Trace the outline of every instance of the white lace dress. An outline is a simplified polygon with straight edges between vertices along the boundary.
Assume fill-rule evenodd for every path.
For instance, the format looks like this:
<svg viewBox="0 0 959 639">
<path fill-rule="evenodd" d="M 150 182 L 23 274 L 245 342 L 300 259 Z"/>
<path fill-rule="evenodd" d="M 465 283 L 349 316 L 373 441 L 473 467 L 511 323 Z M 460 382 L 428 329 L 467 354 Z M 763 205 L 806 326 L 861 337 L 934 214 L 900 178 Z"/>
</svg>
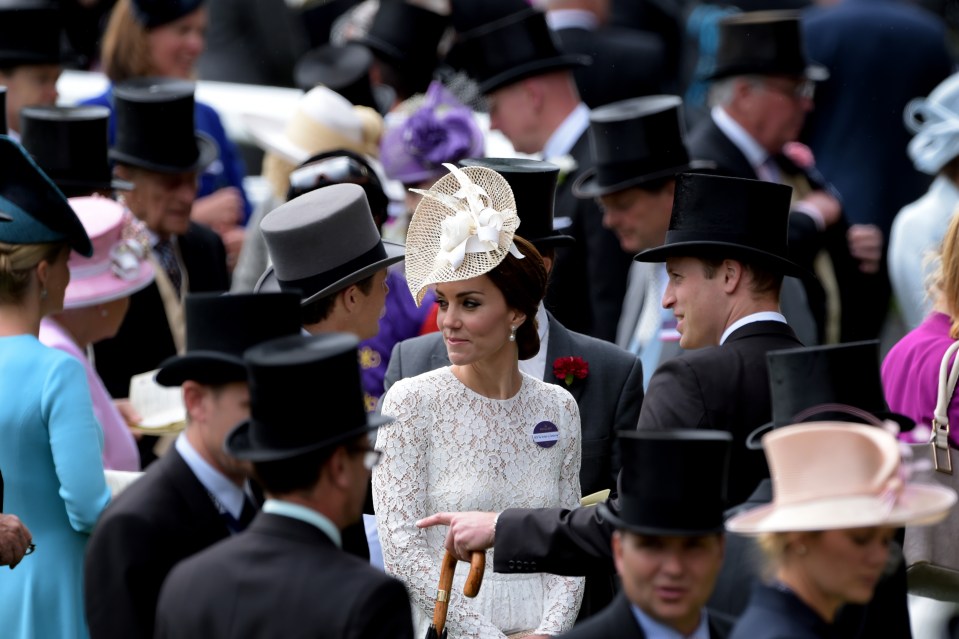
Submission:
<svg viewBox="0 0 959 639">
<path fill-rule="evenodd" d="M 521 390 L 509 400 L 495 400 L 477 394 L 461 383 L 447 367 L 397 382 L 383 398 L 382 412 L 397 421 L 378 430 L 377 447 L 385 454 L 373 474 L 373 495 L 386 570 L 406 583 L 412 602 L 417 636 L 424 636 L 432 617 L 447 528 L 438 527 L 422 530 L 415 527 L 416 520 L 439 511 L 499 511 L 511 507 L 577 507 L 580 499 L 579 473 L 581 456 L 579 411 L 575 400 L 565 390 L 523 374 Z M 487 567 L 479 596 L 470 600 L 461 593 L 469 566 L 460 562 L 456 572 L 447 621 L 450 639 L 499 638 L 511 632 L 534 629 L 539 634 L 556 635 L 572 627 L 582 600 L 583 578 L 540 574 L 501 574 L 493 572 L 492 550 L 487 553 Z M 558 428 L 558 441 L 549 448 L 533 443 L 533 428 L 542 422 L 550 422 Z"/>
</svg>

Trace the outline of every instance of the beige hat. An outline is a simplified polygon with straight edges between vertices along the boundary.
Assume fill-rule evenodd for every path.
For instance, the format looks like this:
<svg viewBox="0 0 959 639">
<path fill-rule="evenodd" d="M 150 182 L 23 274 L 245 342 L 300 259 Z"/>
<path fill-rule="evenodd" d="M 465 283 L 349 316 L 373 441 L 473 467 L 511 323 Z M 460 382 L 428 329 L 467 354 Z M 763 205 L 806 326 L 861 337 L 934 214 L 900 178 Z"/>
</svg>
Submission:
<svg viewBox="0 0 959 639">
<path fill-rule="evenodd" d="M 379 150 L 378 145 L 384 126 L 381 116 L 368 107 L 358 107 L 328 88 L 319 85 L 301 97 L 293 114 L 286 120 L 249 114 L 243 114 L 242 119 L 250 134 L 262 149 L 275 154 L 294 165 L 298 165 L 317 153 L 339 149 L 346 149 L 373 157 L 378 156 Z"/>
<path fill-rule="evenodd" d="M 789 426 L 769 432 L 762 440 L 773 482 L 773 500 L 771 504 L 748 510 L 726 521 L 726 529 L 733 533 L 754 534 L 771 532 L 810 531 L 879 526 L 929 525 L 942 520 L 957 500 L 956 492 L 940 486 L 905 482 L 902 474 L 899 444 L 893 435 L 877 427 L 843 422 L 817 422 Z"/>
<path fill-rule="evenodd" d="M 509 251 L 519 258 L 523 257 L 513 243 L 513 237 L 520 223 L 513 194 L 508 182 L 497 172 L 484 167 L 468 167 L 460 169 L 451 164 L 443 164 L 451 173 L 442 177 L 428 191 L 410 189 L 424 196 L 414 211 L 407 234 L 406 251 L 406 275 L 409 288 L 418 305 L 421 301 L 428 285 L 469 279 L 487 273 L 498 265 Z"/>
</svg>

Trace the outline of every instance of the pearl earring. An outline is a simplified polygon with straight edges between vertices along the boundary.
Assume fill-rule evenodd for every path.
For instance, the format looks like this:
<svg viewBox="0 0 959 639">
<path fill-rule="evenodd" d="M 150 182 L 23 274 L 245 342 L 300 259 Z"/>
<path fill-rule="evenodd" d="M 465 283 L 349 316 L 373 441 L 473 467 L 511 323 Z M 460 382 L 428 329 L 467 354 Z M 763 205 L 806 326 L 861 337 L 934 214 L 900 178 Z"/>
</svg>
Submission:
<svg viewBox="0 0 959 639">
<path fill-rule="evenodd" d="M 46 288 L 44 286 L 40 291 L 40 299 L 42 300 L 46 300 L 48 296 L 48 292 Z"/>
<path fill-rule="evenodd" d="M 509 338 L 510 343 L 511 342 L 515 342 L 516 340 L 516 335 L 517 327 L 515 326 L 511 326 L 511 330 Z"/>
<path fill-rule="evenodd" d="M 108 310 L 104 308 L 100 310 L 100 314 L 101 318 L 105 318 L 109 316 Z"/>
</svg>

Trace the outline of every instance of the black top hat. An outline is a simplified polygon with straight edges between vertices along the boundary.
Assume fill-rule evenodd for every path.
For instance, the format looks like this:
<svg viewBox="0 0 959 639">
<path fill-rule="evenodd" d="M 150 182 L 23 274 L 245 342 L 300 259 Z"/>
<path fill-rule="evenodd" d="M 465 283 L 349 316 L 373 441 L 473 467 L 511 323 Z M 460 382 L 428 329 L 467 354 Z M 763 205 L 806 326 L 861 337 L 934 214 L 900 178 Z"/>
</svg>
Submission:
<svg viewBox="0 0 959 639">
<path fill-rule="evenodd" d="M 641 252 L 635 259 L 644 262 L 662 262 L 673 256 L 703 256 L 740 259 L 747 262 L 760 264 L 781 274 L 804 278 L 814 277 L 810 273 L 787 258 L 788 219 L 790 211 L 791 187 L 757 180 L 683 172 L 677 176 L 672 212 L 664 245 Z"/>
<path fill-rule="evenodd" d="M 717 79 L 740 75 L 778 75 L 801 76 L 820 82 L 830 77 L 828 71 L 824 66 L 810 63 L 806 58 L 803 47 L 798 13 L 790 11 L 759 11 L 737 14 L 721 20 L 719 26 L 719 42 L 715 68 L 709 79 Z"/>
<path fill-rule="evenodd" d="M 0 88 L 0 135 L 7 135 L 8 131 L 6 117 L 6 94 L 7 88 L 4 86 Z"/>
<path fill-rule="evenodd" d="M 106 107 L 93 106 L 71 107 L 40 106 L 22 108 L 20 115 L 20 132 L 22 144 L 51 179 L 64 191 L 82 192 L 87 195 L 94 190 L 113 189 L 129 190 L 133 186 L 128 182 L 113 178 L 108 159 L 108 124 L 110 112 Z"/>
<path fill-rule="evenodd" d="M 387 85 L 382 84 L 372 87 L 369 74 L 373 58 L 368 48 L 356 43 L 348 43 L 341 46 L 327 44 L 312 50 L 303 55 L 295 65 L 294 76 L 296 84 L 306 92 L 319 85 L 326 86 L 356 105 L 372 107 L 384 116 L 390 109 L 395 99 L 395 91 Z"/>
<path fill-rule="evenodd" d="M 185 300 L 186 350 L 183 355 L 171 357 L 164 361 L 156 376 L 157 383 L 166 386 L 177 386 L 188 380 L 213 385 L 246 380 L 247 375 L 242 355 L 249 348 L 275 338 L 298 334 L 300 330 L 300 309 L 298 296 L 290 293 L 240 294 L 201 293 L 188 295 Z"/>
<path fill-rule="evenodd" d="M 593 110 L 590 115 L 589 134 L 596 164 L 583 172 L 573 185 L 573 194 L 581 198 L 590 198 L 620 191 L 626 188 L 691 170 L 710 167 L 712 163 L 690 160 L 686 147 L 681 97 L 666 95 L 659 95 L 620 101 Z"/>
<path fill-rule="evenodd" d="M 749 434 L 746 444 L 749 449 L 762 449 L 760 438 L 771 429 L 796 423 L 798 418 L 847 421 L 853 420 L 856 416 L 833 409 L 838 405 L 861 410 L 881 419 L 889 419 L 898 423 L 904 432 L 915 427 L 915 422 L 908 417 L 889 411 L 881 384 L 879 342 L 875 340 L 843 344 L 789 349 L 767 353 L 772 408 L 772 421 Z"/>
<path fill-rule="evenodd" d="M 556 232 L 553 227 L 555 192 L 560 168 L 548 162 L 519 158 L 473 158 L 461 161 L 462 166 L 480 166 L 494 170 L 505 178 L 512 190 L 521 224 L 517 234 L 539 247 L 570 245 L 575 242 L 574 237 Z"/>
<path fill-rule="evenodd" d="M 729 455 L 733 436 L 725 431 L 701 430 L 676 430 L 672 431 L 619 431 L 618 436 L 624 462 L 619 479 L 619 515 L 613 514 L 606 504 L 599 504 L 600 514 L 619 529 L 646 535 L 690 536 L 723 532 Z"/>
<path fill-rule="evenodd" d="M 131 6 L 134 17 L 140 24 L 149 29 L 170 23 L 194 11 L 202 4 L 204 0 L 131 0 Z"/>
<path fill-rule="evenodd" d="M 260 227 L 273 262 L 256 284 L 256 291 L 296 291 L 301 293 L 303 306 L 333 294 L 403 259 L 405 254 L 403 245 L 382 241 L 374 222 L 363 188 L 356 184 L 342 183 L 317 189 L 293 199 L 270 212 L 262 221 Z"/>
<path fill-rule="evenodd" d="M 439 43 L 449 23 L 448 17 L 408 3 L 404 0 L 383 0 L 366 35 L 356 41 L 368 47 L 378 56 L 395 65 L 407 68 L 411 65 L 431 74 L 438 61 L 438 49 Z"/>
<path fill-rule="evenodd" d="M 195 108 L 193 84 L 185 81 L 161 78 L 136 78 L 115 86 L 113 92 L 116 117 L 116 139 L 108 157 L 116 162 L 162 173 L 177 173 L 201 170 L 217 157 L 216 144 L 204 134 L 196 131 L 194 117 Z"/>
<path fill-rule="evenodd" d="M 534 9 L 511 14 L 462 34 L 460 45 L 463 58 L 470 62 L 467 71 L 477 80 L 481 93 L 491 93 L 497 89 L 529 77 L 553 71 L 587 65 L 591 62 L 588 56 L 562 53 L 556 43 L 542 12 Z"/>
<path fill-rule="evenodd" d="M 0 214 L 12 219 L 0 226 L 0 242 L 15 244 L 47 243 L 65 241 L 79 254 L 90 258 L 93 253 L 93 246 L 82 224 L 64 196 L 50 179 L 36 164 L 21 145 L 6 136 L 0 136 L 0 194 Z"/>
<path fill-rule="evenodd" d="M 356 438 L 394 420 L 388 417 L 366 414 L 358 362 L 357 340 L 354 336 L 340 333 L 329 333 L 313 336 L 292 336 L 271 341 L 246 351 L 245 358 L 248 367 L 250 386 L 251 418 L 239 425 L 226 437 L 225 450 L 236 458 L 260 462 L 288 459 Z"/>
<path fill-rule="evenodd" d="M 61 20 L 56 5 L 37 2 L 11 2 L 0 5 L 0 68 L 7 68 L 22 65 L 49 64 L 60 64 L 65 60 L 60 48 L 61 36 Z"/>
</svg>

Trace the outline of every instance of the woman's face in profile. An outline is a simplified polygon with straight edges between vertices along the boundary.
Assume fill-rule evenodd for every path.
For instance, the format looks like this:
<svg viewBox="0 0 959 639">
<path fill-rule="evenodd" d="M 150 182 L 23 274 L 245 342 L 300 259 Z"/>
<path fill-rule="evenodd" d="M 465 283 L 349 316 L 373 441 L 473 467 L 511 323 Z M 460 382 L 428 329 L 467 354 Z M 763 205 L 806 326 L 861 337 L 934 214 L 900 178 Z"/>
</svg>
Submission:
<svg viewBox="0 0 959 639">
<path fill-rule="evenodd" d="M 864 528 L 834 530 L 804 534 L 801 542 L 806 548 L 805 554 L 799 553 L 797 559 L 810 583 L 818 590 L 823 598 L 842 604 L 849 603 L 864 604 L 869 602 L 886 565 L 889 555 L 889 549 L 895 529 L 884 527 Z"/>
<path fill-rule="evenodd" d="M 485 274 L 468 280 L 437 284 L 435 289 L 438 306 L 437 325 L 443 336 L 451 363 L 455 365 L 467 365 L 497 355 L 508 345 L 512 326 L 521 324 L 522 315 L 508 307 L 502 293 Z"/>
<path fill-rule="evenodd" d="M 205 8 L 201 7 L 196 10 L 172 22 L 154 28 L 148 34 L 150 56 L 153 73 L 158 76 L 191 80 L 197 60 L 205 47 L 205 34 L 207 23 L 207 13 Z"/>
</svg>

